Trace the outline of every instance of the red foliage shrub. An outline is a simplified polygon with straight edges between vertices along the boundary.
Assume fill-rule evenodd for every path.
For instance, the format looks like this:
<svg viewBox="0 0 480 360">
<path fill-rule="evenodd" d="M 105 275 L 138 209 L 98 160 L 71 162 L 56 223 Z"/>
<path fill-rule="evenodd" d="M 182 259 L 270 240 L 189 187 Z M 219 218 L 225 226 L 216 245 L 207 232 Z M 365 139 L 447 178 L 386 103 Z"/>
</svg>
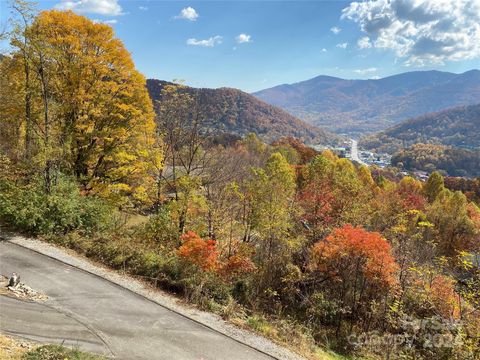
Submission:
<svg viewBox="0 0 480 360">
<path fill-rule="evenodd" d="M 362 228 L 357 228 L 350 225 L 346 225 L 341 228 L 335 229 L 324 241 L 316 243 L 312 249 L 310 265 L 310 269 L 322 271 L 343 282 L 353 281 L 354 276 L 363 276 L 371 283 L 379 287 L 386 288 L 394 286 L 397 281 L 395 275 L 398 267 L 391 253 L 391 249 L 390 245 L 379 233 L 366 231 Z"/>
<path fill-rule="evenodd" d="M 199 237 L 195 232 L 190 231 L 181 236 L 182 244 L 178 250 L 178 255 L 186 261 L 199 267 L 207 271 L 212 271 L 216 269 L 217 265 L 218 252 L 216 248 L 216 242 L 213 240 L 205 240 Z"/>
<path fill-rule="evenodd" d="M 458 296 L 455 291 L 454 288 L 455 281 L 451 278 L 441 275 L 436 275 L 432 280 L 429 286 L 430 299 L 436 309 L 442 317 L 447 318 L 453 317 L 454 318 L 458 318 L 460 314 L 460 310 L 458 304 Z"/>
<path fill-rule="evenodd" d="M 223 264 L 219 270 L 220 274 L 226 278 L 230 278 L 240 276 L 251 272 L 257 269 L 256 267 L 250 258 L 246 256 L 238 254 L 236 254 L 230 257 L 229 257 L 227 261 Z"/>
</svg>

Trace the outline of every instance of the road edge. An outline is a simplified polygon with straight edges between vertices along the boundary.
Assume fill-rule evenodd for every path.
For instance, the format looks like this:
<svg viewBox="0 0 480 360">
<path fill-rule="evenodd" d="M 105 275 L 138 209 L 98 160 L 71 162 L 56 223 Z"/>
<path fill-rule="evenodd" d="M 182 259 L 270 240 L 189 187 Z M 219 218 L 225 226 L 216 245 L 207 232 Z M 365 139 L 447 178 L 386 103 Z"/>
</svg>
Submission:
<svg viewBox="0 0 480 360">
<path fill-rule="evenodd" d="M 305 360 L 305 358 L 262 336 L 227 322 L 218 315 L 181 304 L 178 298 L 159 289 L 150 289 L 143 283 L 137 279 L 127 274 L 121 274 L 117 271 L 96 263 L 72 250 L 55 246 L 37 239 L 28 238 L 17 235 L 4 235 L 6 241 L 55 260 L 67 265 L 101 278 L 117 286 L 129 291 L 174 313 L 190 320 L 254 350 L 277 360 Z"/>
</svg>

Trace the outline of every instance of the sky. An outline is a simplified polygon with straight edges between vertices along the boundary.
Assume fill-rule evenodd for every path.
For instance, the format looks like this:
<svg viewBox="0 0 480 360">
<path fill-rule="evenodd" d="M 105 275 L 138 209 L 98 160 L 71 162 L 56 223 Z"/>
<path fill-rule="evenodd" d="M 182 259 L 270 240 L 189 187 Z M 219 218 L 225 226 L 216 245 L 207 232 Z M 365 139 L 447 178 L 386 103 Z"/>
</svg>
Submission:
<svg viewBox="0 0 480 360">
<path fill-rule="evenodd" d="M 460 73 L 480 66 L 480 0 L 372 0 L 356 2 L 346 1 L 218 1 L 47 0 L 39 0 L 38 7 L 42 10 L 54 9 L 71 10 L 93 20 L 110 24 L 132 55 L 138 69 L 148 78 L 181 81 L 194 87 L 232 87 L 251 92 L 286 83 L 295 83 L 320 75 L 328 75 L 351 79 L 379 78 L 408 71 L 432 69 Z M 9 1 L 0 0 L 0 24 L 5 24 L 10 16 Z M 0 47 L 0 51 L 8 51 L 4 42 Z"/>
</svg>

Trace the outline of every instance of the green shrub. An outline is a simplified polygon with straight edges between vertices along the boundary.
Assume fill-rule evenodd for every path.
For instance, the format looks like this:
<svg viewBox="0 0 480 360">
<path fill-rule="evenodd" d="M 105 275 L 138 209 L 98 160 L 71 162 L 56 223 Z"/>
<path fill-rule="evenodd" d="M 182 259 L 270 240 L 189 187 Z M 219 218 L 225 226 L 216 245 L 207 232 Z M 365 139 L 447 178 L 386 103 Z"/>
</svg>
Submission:
<svg viewBox="0 0 480 360">
<path fill-rule="evenodd" d="M 177 224 L 172 219 L 169 207 L 165 206 L 160 209 L 158 213 L 151 216 L 145 224 L 141 225 L 138 234 L 139 237 L 148 242 L 156 244 L 166 249 L 171 250 L 175 249 L 179 244 L 179 233 Z"/>
<path fill-rule="evenodd" d="M 8 180 L 0 180 L 0 218 L 8 224 L 18 229 L 34 235 L 43 234 L 65 234 L 74 230 L 80 230 L 87 233 L 92 233 L 108 229 L 113 222 L 113 209 L 101 199 L 95 197 L 83 196 L 80 192 L 75 182 L 68 178 L 60 177 L 57 184 L 53 186 L 50 195 L 44 192 L 41 181 L 36 182 L 30 185 L 20 185 Z"/>
</svg>

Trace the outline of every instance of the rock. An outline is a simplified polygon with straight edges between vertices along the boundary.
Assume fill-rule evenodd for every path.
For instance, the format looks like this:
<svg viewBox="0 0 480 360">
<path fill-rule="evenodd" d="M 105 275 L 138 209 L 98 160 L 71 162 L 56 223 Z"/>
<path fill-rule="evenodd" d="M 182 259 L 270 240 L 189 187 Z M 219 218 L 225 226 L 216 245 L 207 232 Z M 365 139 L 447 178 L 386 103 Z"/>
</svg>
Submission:
<svg viewBox="0 0 480 360">
<path fill-rule="evenodd" d="M 16 273 L 14 272 L 10 278 L 9 280 L 8 287 L 15 287 L 19 284 L 20 280 L 20 276 Z"/>
<path fill-rule="evenodd" d="M 25 284 L 20 282 L 20 278 L 17 274 L 17 279 L 12 280 L 14 276 L 9 279 L 5 277 L 0 275 L 0 294 L 3 295 L 11 296 L 22 299 L 26 299 L 36 301 L 44 301 L 49 298 L 45 295 L 36 291 Z M 9 285 L 14 283 L 14 286 Z"/>
</svg>

